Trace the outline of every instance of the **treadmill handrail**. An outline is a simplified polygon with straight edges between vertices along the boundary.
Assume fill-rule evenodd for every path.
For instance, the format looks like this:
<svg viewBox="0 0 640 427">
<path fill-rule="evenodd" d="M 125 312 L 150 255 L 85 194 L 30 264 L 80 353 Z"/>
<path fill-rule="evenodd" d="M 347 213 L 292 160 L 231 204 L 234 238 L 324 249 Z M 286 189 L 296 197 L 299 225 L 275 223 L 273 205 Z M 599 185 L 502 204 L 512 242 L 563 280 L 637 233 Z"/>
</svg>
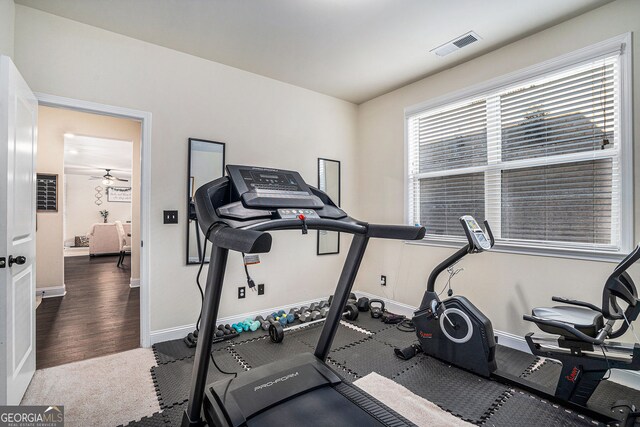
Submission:
<svg viewBox="0 0 640 427">
<path fill-rule="evenodd" d="M 374 224 L 368 224 L 368 228 L 367 231 L 368 237 L 377 238 L 403 240 L 419 240 L 423 239 L 426 233 L 426 228 L 422 226 L 398 225 Z"/>
<path fill-rule="evenodd" d="M 305 224 L 308 229 L 324 230 L 331 231 L 343 232 L 351 234 L 366 234 L 368 225 L 355 222 L 350 222 L 332 219 L 316 218 L 308 218 L 304 221 L 297 219 L 281 219 L 269 220 L 259 223 L 250 225 L 242 228 L 244 230 L 267 231 L 299 229 Z"/>
<path fill-rule="evenodd" d="M 304 223 L 308 229 L 313 229 L 342 232 L 353 234 L 366 234 L 366 237 L 402 240 L 419 240 L 423 238 L 426 232 L 425 227 L 415 226 L 393 225 L 370 224 L 354 221 L 350 222 L 343 220 L 339 220 L 320 218 L 307 218 Z M 300 229 L 303 225 L 303 221 L 298 219 L 277 219 L 255 224 L 242 228 L 248 230 L 268 231 L 275 230 Z"/>
<path fill-rule="evenodd" d="M 244 253 L 266 253 L 270 251 L 271 247 L 272 238 L 270 234 L 255 230 L 237 229 L 224 224 L 213 225 L 208 237 L 213 244 L 222 248 Z"/>
</svg>

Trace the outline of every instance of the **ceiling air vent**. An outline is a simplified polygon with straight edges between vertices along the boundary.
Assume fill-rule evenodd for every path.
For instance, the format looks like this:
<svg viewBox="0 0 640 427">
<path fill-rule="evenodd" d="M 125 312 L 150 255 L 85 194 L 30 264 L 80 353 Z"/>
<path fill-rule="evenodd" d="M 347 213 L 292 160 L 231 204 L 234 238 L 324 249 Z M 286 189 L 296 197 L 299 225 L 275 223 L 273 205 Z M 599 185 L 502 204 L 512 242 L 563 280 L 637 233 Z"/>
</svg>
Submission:
<svg viewBox="0 0 640 427">
<path fill-rule="evenodd" d="M 449 54 L 473 43 L 481 39 L 475 32 L 471 31 L 450 41 L 430 51 L 434 53 L 439 56 L 445 56 Z"/>
</svg>

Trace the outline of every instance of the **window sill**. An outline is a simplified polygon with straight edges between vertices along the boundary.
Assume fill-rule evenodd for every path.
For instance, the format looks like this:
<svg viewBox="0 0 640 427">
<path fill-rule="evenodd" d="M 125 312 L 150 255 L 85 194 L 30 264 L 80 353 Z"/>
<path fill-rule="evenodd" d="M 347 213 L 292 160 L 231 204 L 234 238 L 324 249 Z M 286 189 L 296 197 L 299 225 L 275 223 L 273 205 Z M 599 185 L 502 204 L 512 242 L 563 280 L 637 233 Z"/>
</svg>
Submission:
<svg viewBox="0 0 640 427">
<path fill-rule="evenodd" d="M 592 251 L 576 249 L 566 249 L 547 247 L 527 247 L 519 245 L 513 245 L 502 243 L 496 243 L 490 252 L 506 253 L 522 255 L 550 257 L 604 262 L 619 263 L 631 250 L 627 252 L 601 251 Z M 466 240 L 460 239 L 442 239 L 426 238 L 420 241 L 405 241 L 405 244 L 413 245 L 443 247 L 454 248 L 459 248 L 466 244 Z"/>
</svg>

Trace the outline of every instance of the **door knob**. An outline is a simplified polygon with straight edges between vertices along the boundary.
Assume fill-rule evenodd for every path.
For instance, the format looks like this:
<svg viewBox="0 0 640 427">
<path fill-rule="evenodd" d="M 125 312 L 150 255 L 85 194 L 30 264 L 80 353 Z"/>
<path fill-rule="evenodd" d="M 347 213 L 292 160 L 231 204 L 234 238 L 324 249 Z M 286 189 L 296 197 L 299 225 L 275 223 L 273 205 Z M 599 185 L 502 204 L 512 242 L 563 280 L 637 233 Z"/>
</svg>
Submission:
<svg viewBox="0 0 640 427">
<path fill-rule="evenodd" d="M 8 261 L 9 267 L 11 267 L 14 263 L 19 265 L 23 265 L 26 261 L 26 257 L 22 256 L 18 256 L 14 258 L 12 255 L 10 255 Z"/>
</svg>

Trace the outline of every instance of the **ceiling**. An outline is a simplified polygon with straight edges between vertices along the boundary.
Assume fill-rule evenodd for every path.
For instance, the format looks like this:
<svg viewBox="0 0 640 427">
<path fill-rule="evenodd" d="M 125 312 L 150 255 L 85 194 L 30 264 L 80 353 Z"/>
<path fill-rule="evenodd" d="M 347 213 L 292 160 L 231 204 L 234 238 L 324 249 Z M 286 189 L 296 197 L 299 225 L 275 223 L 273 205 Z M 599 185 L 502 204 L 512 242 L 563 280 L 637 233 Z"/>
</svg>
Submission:
<svg viewBox="0 0 640 427">
<path fill-rule="evenodd" d="M 64 143 L 64 172 L 67 174 L 74 174 L 96 176 L 102 176 L 106 173 L 105 169 L 111 169 L 111 175 L 120 178 L 127 179 L 131 179 L 132 157 L 132 142 L 126 141 L 65 134 Z"/>
<path fill-rule="evenodd" d="M 118 33 L 170 48 L 356 103 L 360 103 L 477 56 L 607 3 L 612 0 L 483 0 L 273 0 L 15 0 L 15 2 Z M 445 57 L 439 57 L 428 51 L 472 30 L 483 39 Z"/>
</svg>

